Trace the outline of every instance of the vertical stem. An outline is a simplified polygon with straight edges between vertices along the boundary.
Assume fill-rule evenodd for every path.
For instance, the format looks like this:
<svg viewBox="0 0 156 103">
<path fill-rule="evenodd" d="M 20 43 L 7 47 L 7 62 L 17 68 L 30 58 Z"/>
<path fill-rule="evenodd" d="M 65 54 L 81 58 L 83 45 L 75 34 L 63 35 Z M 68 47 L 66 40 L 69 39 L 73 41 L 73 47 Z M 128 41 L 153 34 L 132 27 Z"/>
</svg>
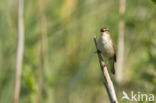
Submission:
<svg viewBox="0 0 156 103">
<path fill-rule="evenodd" d="M 16 67 L 16 73 L 15 84 L 14 97 L 14 101 L 12 102 L 17 103 L 19 102 L 20 90 L 20 83 L 21 79 L 22 65 L 23 60 L 24 44 L 24 31 L 23 16 L 23 12 L 24 0 L 19 0 L 18 16 L 18 41 L 17 52 Z"/>
<path fill-rule="evenodd" d="M 46 1 L 47 0 L 39 0 L 39 9 L 41 21 L 38 22 L 40 22 L 40 26 L 41 34 L 38 36 L 40 36 L 39 45 L 39 53 L 38 58 L 39 56 L 38 73 L 38 81 L 37 86 L 38 84 L 37 97 L 37 103 L 41 103 L 43 98 L 42 97 L 42 86 L 41 84 L 43 83 L 42 78 L 42 68 L 44 68 L 44 73 L 45 71 L 47 76 L 46 68 L 48 68 L 48 48 L 47 44 L 48 46 L 48 42 L 47 38 L 48 40 L 47 33 L 47 20 L 45 14 L 44 16 L 44 12 Z"/>
<path fill-rule="evenodd" d="M 38 64 L 37 77 L 37 88 L 38 86 L 37 95 L 37 103 L 41 103 L 42 99 L 42 86 L 41 85 L 42 81 L 41 78 L 42 80 L 41 75 L 42 63 L 41 59 L 42 61 L 41 54 L 41 43 L 40 40 L 38 44 L 37 47 L 38 45 L 37 51 L 38 49 Z"/>
<path fill-rule="evenodd" d="M 41 24 L 41 28 L 40 26 L 41 30 L 41 35 L 42 49 L 41 47 L 42 51 L 42 52 L 44 55 L 43 54 L 44 64 L 48 63 L 47 62 L 47 59 L 48 55 L 47 57 L 48 52 L 47 54 L 48 50 L 48 44 L 47 29 L 47 20 L 45 14 L 44 15 L 45 10 L 46 0 L 42 1 L 44 0 L 40 0 L 40 10 L 41 22 L 40 20 Z"/>
<path fill-rule="evenodd" d="M 0 37 L 0 61 L 2 61 L 2 52 L 3 54 L 2 49 L 2 39 Z M 0 68 L 2 68 L 2 62 L 0 62 Z"/>
<path fill-rule="evenodd" d="M 126 4 L 126 0 L 120 0 L 119 9 L 119 14 L 122 15 L 124 14 L 126 9 L 125 10 Z"/>
<path fill-rule="evenodd" d="M 43 66 L 45 70 L 46 74 L 47 73 L 45 68 L 48 68 L 48 64 L 49 66 L 48 61 L 48 43 L 47 28 L 47 21 L 46 17 L 44 13 L 45 10 L 46 0 L 42 1 L 44 0 L 40 0 L 40 12 L 41 22 L 40 20 L 41 28 L 40 26 L 41 30 L 41 47 L 43 59 Z"/>
<path fill-rule="evenodd" d="M 118 34 L 119 32 L 118 41 L 118 52 L 117 57 L 118 55 L 117 60 L 117 66 L 116 79 L 119 84 L 122 80 L 123 73 L 122 75 L 123 70 L 124 58 L 124 33 L 125 23 L 123 18 L 122 18 L 119 20 L 118 29 Z M 120 4 L 119 11 L 120 16 L 122 17 L 122 15 L 124 15 L 125 11 L 126 4 L 126 0 L 120 0 Z"/>
</svg>

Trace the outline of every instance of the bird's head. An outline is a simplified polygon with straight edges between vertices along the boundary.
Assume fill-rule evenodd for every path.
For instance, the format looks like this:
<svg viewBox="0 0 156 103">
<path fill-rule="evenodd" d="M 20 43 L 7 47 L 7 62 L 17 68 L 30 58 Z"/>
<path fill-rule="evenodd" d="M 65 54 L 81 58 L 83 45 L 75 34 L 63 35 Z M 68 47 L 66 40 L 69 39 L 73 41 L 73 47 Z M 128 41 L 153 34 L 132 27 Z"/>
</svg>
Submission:
<svg viewBox="0 0 156 103">
<path fill-rule="evenodd" d="M 109 29 L 107 28 L 101 28 L 100 32 L 102 33 L 100 34 L 104 34 L 105 32 L 109 32 Z"/>
</svg>

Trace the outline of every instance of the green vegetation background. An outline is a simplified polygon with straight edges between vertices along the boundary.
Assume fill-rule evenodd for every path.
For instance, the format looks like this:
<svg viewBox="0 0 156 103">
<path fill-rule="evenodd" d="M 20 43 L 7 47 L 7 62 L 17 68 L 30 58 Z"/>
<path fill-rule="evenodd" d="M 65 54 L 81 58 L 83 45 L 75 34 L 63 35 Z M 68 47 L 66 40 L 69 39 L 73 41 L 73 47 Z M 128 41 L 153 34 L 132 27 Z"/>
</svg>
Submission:
<svg viewBox="0 0 156 103">
<path fill-rule="evenodd" d="M 118 33 L 118 25 L 119 19 L 124 17 L 125 23 L 125 45 L 123 81 L 119 88 L 115 82 L 118 98 L 121 103 L 123 102 L 121 99 L 123 90 L 130 94 L 130 91 L 146 93 L 152 93 L 156 95 L 156 5 L 150 0 L 127 0 L 126 5 L 126 13 L 120 18 L 118 10 L 119 8 L 119 0 L 41 0 L 43 1 L 35 0 L 24 0 L 24 20 L 25 38 L 24 57 L 21 84 L 20 103 L 39 103 L 37 101 L 40 97 L 40 103 L 104 103 L 108 103 L 108 98 L 103 83 L 103 79 L 98 62 L 97 55 L 93 52 L 95 52 L 93 37 L 95 35 L 99 36 L 99 29 L 102 27 L 107 27 L 109 28 L 116 47 L 117 47 Z M 18 0 L 1 0 L 0 3 L 0 103 L 12 103 L 15 79 L 16 63 L 17 39 L 18 2 Z M 39 92 L 41 92 L 41 96 L 37 97 Z M 39 91 L 39 86 L 41 86 L 41 91 Z"/>
</svg>

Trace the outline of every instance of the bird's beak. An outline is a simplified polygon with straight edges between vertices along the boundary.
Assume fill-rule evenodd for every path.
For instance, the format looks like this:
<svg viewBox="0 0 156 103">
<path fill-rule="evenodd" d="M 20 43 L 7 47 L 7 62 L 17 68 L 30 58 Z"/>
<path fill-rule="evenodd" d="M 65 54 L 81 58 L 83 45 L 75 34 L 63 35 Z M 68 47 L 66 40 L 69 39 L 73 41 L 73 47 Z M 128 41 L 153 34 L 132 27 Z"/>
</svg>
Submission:
<svg viewBox="0 0 156 103">
<path fill-rule="evenodd" d="M 105 32 L 101 32 L 101 35 L 105 34 L 103 33 Z"/>
</svg>

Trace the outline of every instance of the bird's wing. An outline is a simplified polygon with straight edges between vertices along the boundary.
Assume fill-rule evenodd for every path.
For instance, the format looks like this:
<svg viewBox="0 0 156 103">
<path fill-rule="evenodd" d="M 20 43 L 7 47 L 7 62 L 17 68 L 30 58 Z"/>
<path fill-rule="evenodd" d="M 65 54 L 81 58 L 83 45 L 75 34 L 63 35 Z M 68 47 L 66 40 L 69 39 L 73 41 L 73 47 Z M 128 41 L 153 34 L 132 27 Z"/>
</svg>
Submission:
<svg viewBox="0 0 156 103">
<path fill-rule="evenodd" d="M 117 61 L 117 58 L 116 58 L 116 50 L 113 43 L 112 43 L 113 44 L 113 49 L 114 49 L 114 57 L 113 58 L 115 62 Z M 113 42 L 113 41 L 112 41 Z"/>
<path fill-rule="evenodd" d="M 114 46 L 113 44 L 114 52 L 114 61 L 116 62 L 117 61 L 116 56 L 116 51 L 114 47 Z"/>
<path fill-rule="evenodd" d="M 115 62 L 117 61 L 116 54 L 116 50 L 114 46 L 113 41 L 110 35 L 110 39 L 112 42 L 113 47 L 114 51 L 114 57 L 113 58 Z M 109 34 L 111 33 L 109 32 L 108 32 Z"/>
</svg>

